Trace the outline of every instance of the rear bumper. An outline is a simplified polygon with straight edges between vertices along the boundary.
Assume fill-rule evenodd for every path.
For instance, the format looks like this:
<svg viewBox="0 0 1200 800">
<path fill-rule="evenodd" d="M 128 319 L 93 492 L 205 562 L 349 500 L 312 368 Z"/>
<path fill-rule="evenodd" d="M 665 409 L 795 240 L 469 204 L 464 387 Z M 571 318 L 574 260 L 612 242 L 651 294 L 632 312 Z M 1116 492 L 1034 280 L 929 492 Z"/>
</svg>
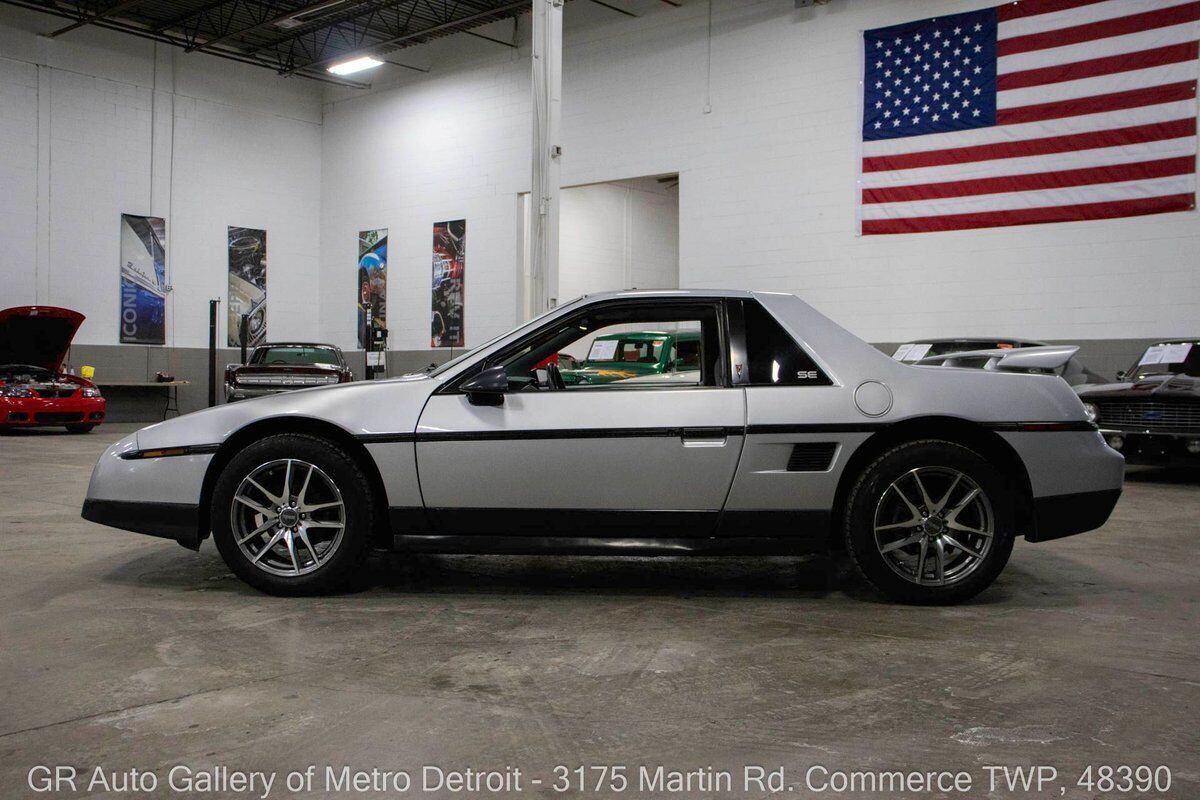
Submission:
<svg viewBox="0 0 1200 800">
<path fill-rule="evenodd" d="M 1106 490 L 1041 497 L 1033 499 L 1034 528 L 1025 535 L 1028 541 L 1039 542 L 1057 539 L 1096 529 L 1105 524 L 1120 497 L 1121 489 Z"/>
<path fill-rule="evenodd" d="M 106 500 L 88 498 L 84 502 L 81 515 L 84 519 L 111 527 L 162 538 L 172 539 L 184 546 L 194 550 L 199 548 L 199 506 L 192 504 Z"/>
</svg>

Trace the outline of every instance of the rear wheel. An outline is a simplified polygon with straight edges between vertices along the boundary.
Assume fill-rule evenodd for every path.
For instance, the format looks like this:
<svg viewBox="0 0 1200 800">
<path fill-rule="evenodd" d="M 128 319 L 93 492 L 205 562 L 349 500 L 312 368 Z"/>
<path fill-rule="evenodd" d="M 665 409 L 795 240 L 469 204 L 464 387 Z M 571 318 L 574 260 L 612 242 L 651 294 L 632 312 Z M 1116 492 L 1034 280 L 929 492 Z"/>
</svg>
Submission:
<svg viewBox="0 0 1200 800">
<path fill-rule="evenodd" d="M 907 443 L 888 451 L 866 469 L 855 484 L 848 501 L 844 533 L 848 550 L 863 578 L 892 599 L 910 603 L 951 604 L 971 598 L 991 584 L 1006 565 L 1014 543 L 1013 496 L 1007 480 L 979 454 L 959 444 L 938 440 L 924 440 Z"/>
<path fill-rule="evenodd" d="M 330 591 L 342 585 L 359 568 L 370 549 L 370 533 L 373 528 L 373 505 L 369 483 L 354 459 L 333 442 L 311 435 L 280 434 L 257 441 L 236 455 L 223 470 L 214 489 L 211 513 L 215 545 L 232 571 L 248 583 L 268 593 L 284 595 L 309 595 Z"/>
<path fill-rule="evenodd" d="M 71 424 L 64 426 L 69 433 L 76 434 L 83 434 L 91 431 L 97 426 L 94 424 Z"/>
</svg>

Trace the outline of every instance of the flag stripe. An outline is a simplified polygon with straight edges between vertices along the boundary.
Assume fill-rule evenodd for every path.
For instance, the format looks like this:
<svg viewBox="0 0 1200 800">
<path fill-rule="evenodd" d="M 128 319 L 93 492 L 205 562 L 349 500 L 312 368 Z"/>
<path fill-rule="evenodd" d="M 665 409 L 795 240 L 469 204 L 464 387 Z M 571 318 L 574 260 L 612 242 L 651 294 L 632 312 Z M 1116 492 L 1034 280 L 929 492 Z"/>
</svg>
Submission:
<svg viewBox="0 0 1200 800">
<path fill-rule="evenodd" d="M 996 88 L 1001 92 L 1017 89 L 1139 70 L 1166 64 L 1194 61 L 1200 56 L 1200 44 L 1196 40 L 1132 53 L 1122 54 L 998 75 Z"/>
<path fill-rule="evenodd" d="M 1156 66 L 1141 70 L 1061 82 L 1040 86 L 1005 91 L 997 93 L 997 109 L 1007 109 L 1091 97 L 1102 96 L 1191 81 L 1195 82 L 1200 72 L 1200 63 L 1193 61 Z"/>
<path fill-rule="evenodd" d="M 1006 125 L 1023 123 L 1123 109 L 1128 109 L 1190 99 L 1194 99 L 1196 95 L 1196 81 L 1192 80 L 1142 89 L 999 110 L 997 112 L 997 125 Z"/>
<path fill-rule="evenodd" d="M 1194 174 L 1100 184 L 948 198 L 871 204 L 861 206 L 862 219 L 901 218 L 969 213 L 983 213 L 1060 205 L 1075 205 L 1096 202 L 1109 202 L 1186 193 L 1194 191 L 1195 178 Z"/>
<path fill-rule="evenodd" d="M 973 229 L 980 228 L 1086 220 L 1096 220 L 1190 210 L 1194 208 L 1193 193 L 1119 201 L 1093 203 L 934 217 L 863 220 L 862 231 L 864 235 L 913 233 Z"/>
<path fill-rule="evenodd" d="M 1124 110 L 998 127 L 986 126 L 973 130 L 864 142 L 863 154 L 868 158 L 927 151 L 943 150 L 1099 131 L 1168 122 L 1196 116 L 1196 102 L 1192 100 Z"/>
<path fill-rule="evenodd" d="M 1072 27 L 1088 23 L 1129 16 L 1187 3 L 1194 0 L 1103 0 L 1079 6 L 1042 11 L 1046 4 L 1041 2 L 1022 2 L 998 7 L 998 38 L 1003 39 L 1051 30 Z M 1005 13 L 1014 7 L 1027 10 L 1027 15 L 1012 17 Z"/>
<path fill-rule="evenodd" d="M 1184 24 L 1055 48 L 1012 55 L 999 58 L 997 62 L 998 75 L 1102 57 L 1139 52 L 1153 48 L 1200 40 L 1200 23 L 1190 22 Z"/>
<path fill-rule="evenodd" d="M 1072 169 L 1080 169 L 1180 157 L 1195 157 L 1197 142 L 1196 135 L 1178 138 L 1132 144 L 1123 142 L 1117 146 L 1077 150 L 1022 157 L 1014 157 L 930 167 L 863 173 L 860 186 L 866 189 L 936 183 L 957 180 L 973 180 Z"/>
<path fill-rule="evenodd" d="M 1003 22 L 1083 7 L 1103 4 L 1109 0 L 1029 0 L 1025 2 L 1010 2 L 998 7 L 997 12 L 999 19 Z"/>
<path fill-rule="evenodd" d="M 1022 36 L 1000 39 L 997 45 L 997 53 L 1000 57 L 1026 52 L 1064 46 L 1088 41 L 1150 30 L 1200 20 L 1200 0 L 1182 5 L 1139 14 Z"/>
<path fill-rule="evenodd" d="M 868 204 L 902 202 L 1062 188 L 1184 175 L 1195 171 L 1195 156 L 1162 159 L 1135 163 L 1029 174 L 872 189 L 863 190 L 862 202 Z"/>
</svg>

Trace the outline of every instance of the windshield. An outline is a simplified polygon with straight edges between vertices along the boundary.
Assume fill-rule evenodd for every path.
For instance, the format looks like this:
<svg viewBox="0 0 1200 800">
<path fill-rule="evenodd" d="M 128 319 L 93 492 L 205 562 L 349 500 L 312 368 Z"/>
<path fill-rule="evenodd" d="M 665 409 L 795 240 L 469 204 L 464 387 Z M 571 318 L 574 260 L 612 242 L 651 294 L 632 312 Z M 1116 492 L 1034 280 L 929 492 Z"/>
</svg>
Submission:
<svg viewBox="0 0 1200 800">
<path fill-rule="evenodd" d="M 302 366 L 321 365 L 340 366 L 340 361 L 336 352 L 329 348 L 288 345 L 289 346 L 269 346 L 256 349 L 250 362 L 252 364 Z"/>
<path fill-rule="evenodd" d="M 658 363 L 666 336 L 655 339 L 599 338 L 594 341 L 584 363 L 589 364 L 621 362 L 626 363 Z"/>
<path fill-rule="evenodd" d="M 1157 343 L 1147 348 L 1138 361 L 1127 373 L 1128 378 L 1136 379 L 1150 375 L 1183 374 L 1200 378 L 1200 342 Z"/>
</svg>

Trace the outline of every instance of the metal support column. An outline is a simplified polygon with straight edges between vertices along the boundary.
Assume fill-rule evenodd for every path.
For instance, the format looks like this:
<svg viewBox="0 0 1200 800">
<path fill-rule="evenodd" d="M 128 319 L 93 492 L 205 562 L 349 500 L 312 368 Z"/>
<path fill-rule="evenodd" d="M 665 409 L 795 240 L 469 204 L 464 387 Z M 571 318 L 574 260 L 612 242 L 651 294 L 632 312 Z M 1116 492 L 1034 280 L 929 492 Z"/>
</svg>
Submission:
<svg viewBox="0 0 1200 800">
<path fill-rule="evenodd" d="M 532 131 L 532 171 L 528 239 L 530 243 L 530 310 L 535 315 L 555 306 L 558 301 L 559 203 L 561 160 L 560 132 L 561 122 L 562 34 L 562 0 L 533 0 L 532 61 L 533 120 Z"/>
</svg>

